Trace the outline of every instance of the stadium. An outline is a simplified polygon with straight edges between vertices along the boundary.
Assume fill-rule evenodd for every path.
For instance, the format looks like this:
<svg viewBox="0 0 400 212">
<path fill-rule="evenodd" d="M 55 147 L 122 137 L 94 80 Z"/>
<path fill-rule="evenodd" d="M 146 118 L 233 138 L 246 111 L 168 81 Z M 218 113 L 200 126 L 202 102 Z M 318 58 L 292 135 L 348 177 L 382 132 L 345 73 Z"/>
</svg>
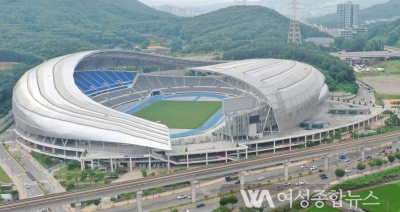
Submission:
<svg viewBox="0 0 400 212">
<path fill-rule="evenodd" d="M 240 61 L 200 61 L 127 51 L 108 50 L 80 52 L 51 59 L 30 70 L 19 80 L 14 89 L 12 103 L 18 144 L 24 148 L 63 159 L 81 161 L 82 167 L 114 168 L 121 166 L 132 168 L 136 167 L 159 168 L 183 165 L 225 162 L 247 156 L 249 150 L 254 147 L 247 141 L 267 139 L 275 134 L 281 135 L 311 117 L 326 100 L 328 95 L 328 90 L 323 74 L 312 66 L 295 61 L 276 59 L 255 59 Z M 257 149 L 261 146 L 268 152 L 274 152 L 279 146 L 274 139 L 261 145 L 255 144 Z M 283 149 L 292 147 L 292 139 L 281 139 Z M 183 66 L 192 71 L 193 76 L 185 76 L 180 73 Z M 166 65 L 177 67 L 176 71 L 162 71 L 161 67 Z M 150 65 L 160 67 L 156 72 L 147 70 Z M 313 133 L 319 135 L 319 139 L 330 131 Z M 135 71 L 128 70 L 135 66 Z"/>
</svg>

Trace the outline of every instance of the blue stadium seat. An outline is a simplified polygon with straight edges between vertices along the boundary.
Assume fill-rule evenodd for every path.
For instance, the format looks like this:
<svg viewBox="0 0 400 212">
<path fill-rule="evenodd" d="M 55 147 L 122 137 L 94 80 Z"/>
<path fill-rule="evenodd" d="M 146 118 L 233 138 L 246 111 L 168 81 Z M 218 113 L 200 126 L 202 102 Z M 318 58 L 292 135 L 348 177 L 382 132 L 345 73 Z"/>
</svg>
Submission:
<svg viewBox="0 0 400 212">
<path fill-rule="evenodd" d="M 86 95 L 90 95 L 99 92 L 120 87 L 128 84 L 133 83 L 133 81 L 136 76 L 136 72 L 108 71 L 86 71 L 82 72 L 75 72 L 74 74 L 75 84 L 82 90 L 83 90 Z"/>
</svg>

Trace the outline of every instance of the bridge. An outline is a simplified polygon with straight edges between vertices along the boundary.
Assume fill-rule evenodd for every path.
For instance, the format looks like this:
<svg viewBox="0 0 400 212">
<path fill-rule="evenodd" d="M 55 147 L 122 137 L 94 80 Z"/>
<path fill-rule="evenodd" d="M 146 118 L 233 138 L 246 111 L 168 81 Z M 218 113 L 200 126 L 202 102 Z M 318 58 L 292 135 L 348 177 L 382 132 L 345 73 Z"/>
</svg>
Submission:
<svg viewBox="0 0 400 212">
<path fill-rule="evenodd" d="M 332 56 L 344 58 L 385 58 L 385 59 L 393 57 L 400 57 L 400 51 L 372 51 L 368 52 L 345 52 L 331 53 Z"/>
<path fill-rule="evenodd" d="M 203 167 L 177 173 L 171 173 L 163 176 L 151 177 L 105 185 L 97 187 L 54 194 L 25 199 L 8 203 L 4 203 L 0 205 L 0 211 L 19 212 L 33 211 L 45 208 L 59 209 L 63 205 L 74 203 L 79 206 L 82 202 L 106 196 L 116 196 L 119 194 L 130 192 L 136 192 L 137 196 L 137 203 L 138 211 L 142 212 L 142 191 L 160 186 L 165 186 L 183 182 L 191 182 L 192 186 L 192 202 L 196 202 L 196 186 L 197 180 L 209 177 L 229 174 L 236 172 L 240 173 L 241 188 L 244 189 L 244 173 L 248 170 L 257 169 L 278 164 L 284 164 L 284 172 L 285 180 L 288 180 L 288 163 L 306 159 L 313 157 L 319 157 L 323 156 L 325 159 L 325 170 L 328 170 L 329 159 L 327 155 L 353 150 L 361 150 L 361 158 L 364 158 L 364 149 L 370 147 L 390 142 L 392 142 L 392 149 L 396 149 L 398 143 L 400 139 L 400 132 L 393 133 L 374 136 L 361 139 L 356 139 L 330 144 L 324 144 L 309 148 L 274 154 L 270 154 L 265 156 L 222 164 L 215 164 L 210 167 Z M 78 206 L 77 211 L 81 211 Z"/>
</svg>

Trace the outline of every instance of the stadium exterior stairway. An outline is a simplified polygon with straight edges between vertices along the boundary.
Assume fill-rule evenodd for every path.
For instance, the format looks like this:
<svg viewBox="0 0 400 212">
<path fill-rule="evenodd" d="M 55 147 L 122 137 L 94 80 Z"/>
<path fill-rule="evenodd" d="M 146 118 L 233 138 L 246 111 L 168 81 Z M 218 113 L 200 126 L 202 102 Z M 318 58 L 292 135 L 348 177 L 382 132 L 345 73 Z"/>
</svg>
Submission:
<svg viewBox="0 0 400 212">
<path fill-rule="evenodd" d="M 168 162 L 168 160 L 167 156 L 156 153 L 152 151 L 151 150 L 151 155 L 156 159 L 166 162 Z M 170 163 L 176 164 L 176 160 L 170 157 L 169 162 L 170 160 Z"/>
</svg>

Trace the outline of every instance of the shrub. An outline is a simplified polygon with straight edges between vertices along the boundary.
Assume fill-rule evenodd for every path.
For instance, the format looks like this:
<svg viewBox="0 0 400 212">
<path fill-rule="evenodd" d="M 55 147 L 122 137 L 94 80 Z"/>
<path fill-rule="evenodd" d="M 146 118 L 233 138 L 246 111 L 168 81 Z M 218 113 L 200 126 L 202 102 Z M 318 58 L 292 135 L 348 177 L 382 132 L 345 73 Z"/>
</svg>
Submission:
<svg viewBox="0 0 400 212">
<path fill-rule="evenodd" d="M 377 185 L 394 181 L 400 180 L 400 167 L 393 167 L 395 168 L 388 169 L 383 171 L 353 179 L 346 181 L 334 186 L 331 190 L 336 190 L 340 189 L 345 190 L 353 190 L 362 188 L 374 185 Z"/>
<path fill-rule="evenodd" d="M 125 167 L 118 167 L 118 169 L 117 167 L 115 171 L 118 173 L 126 173 L 127 172 Z"/>
</svg>

